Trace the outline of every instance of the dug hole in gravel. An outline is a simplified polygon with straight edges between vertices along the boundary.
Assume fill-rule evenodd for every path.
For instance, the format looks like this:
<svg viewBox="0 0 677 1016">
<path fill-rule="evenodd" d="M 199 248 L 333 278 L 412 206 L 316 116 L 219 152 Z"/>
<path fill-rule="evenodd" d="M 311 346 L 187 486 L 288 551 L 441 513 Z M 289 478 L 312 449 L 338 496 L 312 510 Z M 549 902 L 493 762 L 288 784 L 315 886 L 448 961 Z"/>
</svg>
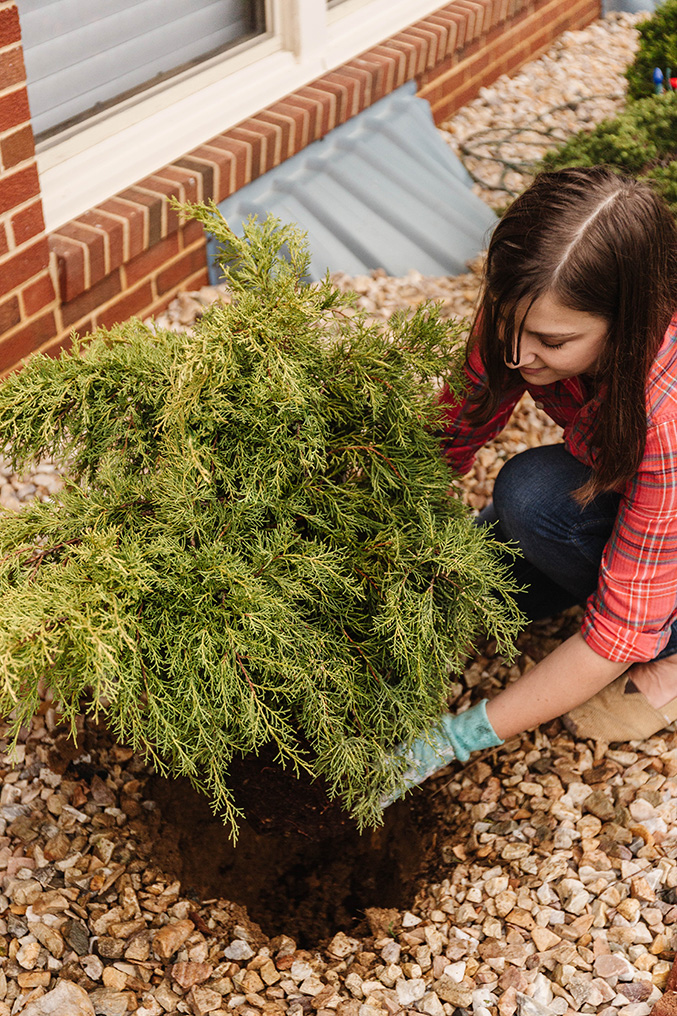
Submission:
<svg viewBox="0 0 677 1016">
<path fill-rule="evenodd" d="M 75 746 L 47 698 L 12 759 L 3 755 L 0 809 L 0 1016 L 99 1016 L 202 1014 L 254 1016 L 394 1016 L 401 1011 L 438 1016 L 565 1016 L 570 1012 L 661 1016 L 674 1011 L 670 976 L 677 938 L 677 736 L 671 728 L 643 743 L 609 746 L 575 741 L 557 721 L 474 758 L 465 766 L 455 763 L 406 800 L 388 808 L 384 827 L 359 837 L 350 821 L 313 785 L 297 795 L 289 777 L 271 765 L 252 768 L 243 761 L 235 775 L 242 792 L 260 800 L 234 849 L 223 826 L 186 782 L 162 780 L 96 723 L 82 720 Z M 597 22 L 582 32 L 566 33 L 545 56 L 511 79 L 500 79 L 442 129 L 475 175 L 477 191 L 498 208 L 529 181 L 529 162 L 584 121 L 593 124 L 623 103 L 622 71 L 636 46 L 635 18 L 623 15 Z M 389 278 L 380 271 L 356 280 L 336 275 L 336 285 L 358 291 L 358 304 L 377 319 L 430 298 L 442 301 L 446 315 L 470 317 L 479 284 L 480 259 L 457 279 Z M 578 615 L 574 612 L 531 626 L 518 637 L 518 661 L 508 668 L 492 643 L 480 646 L 469 660 L 452 704 L 455 709 L 493 693 L 531 667 L 577 627 Z M 524 399 L 500 438 L 482 451 L 463 488 L 472 508 L 483 507 L 504 459 L 531 445 L 561 441 L 561 433 L 533 403 Z M 0 503 L 15 511 L 29 498 L 56 498 L 62 481 L 53 463 L 42 463 L 32 476 L 19 478 L 3 466 Z M 210 288 L 181 295 L 157 324 L 186 329 L 223 290 Z"/>
</svg>

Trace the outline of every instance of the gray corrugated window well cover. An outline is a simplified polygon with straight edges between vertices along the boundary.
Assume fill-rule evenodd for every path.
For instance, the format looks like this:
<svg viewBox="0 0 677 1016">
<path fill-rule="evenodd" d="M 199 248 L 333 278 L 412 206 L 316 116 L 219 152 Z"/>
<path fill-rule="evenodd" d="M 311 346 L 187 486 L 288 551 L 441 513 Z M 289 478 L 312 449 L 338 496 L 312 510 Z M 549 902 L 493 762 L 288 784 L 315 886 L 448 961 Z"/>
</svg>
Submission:
<svg viewBox="0 0 677 1016">
<path fill-rule="evenodd" d="M 495 213 L 473 193 L 468 172 L 437 132 L 427 101 L 417 98 L 413 82 L 391 94 L 221 203 L 218 207 L 231 228 L 240 235 L 243 221 L 255 213 L 261 220 L 271 213 L 285 223 L 296 223 L 307 232 L 312 258 L 310 278 L 317 281 L 329 270 L 358 275 L 382 267 L 389 275 L 402 276 L 413 268 L 427 275 L 457 274 L 465 270 L 466 262 L 485 248 L 496 220 Z M 211 284 L 219 282 L 215 240 L 207 241 Z"/>
<path fill-rule="evenodd" d="M 610 12 L 642 13 L 643 12 L 653 13 L 657 5 L 656 0 L 602 0 L 602 14 L 605 15 Z"/>
</svg>

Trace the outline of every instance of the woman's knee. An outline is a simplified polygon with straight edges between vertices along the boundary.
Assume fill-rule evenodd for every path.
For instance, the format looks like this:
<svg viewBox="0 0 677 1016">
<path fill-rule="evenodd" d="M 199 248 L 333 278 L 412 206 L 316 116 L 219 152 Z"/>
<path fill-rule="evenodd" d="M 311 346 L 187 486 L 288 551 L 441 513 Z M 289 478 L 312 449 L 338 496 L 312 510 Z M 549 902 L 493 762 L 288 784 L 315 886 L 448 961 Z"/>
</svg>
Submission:
<svg viewBox="0 0 677 1016">
<path fill-rule="evenodd" d="M 493 495 L 495 511 L 503 529 L 509 538 L 523 544 L 523 536 L 545 528 L 549 531 L 574 524 L 580 509 L 571 494 L 586 481 L 587 468 L 579 463 L 560 445 L 528 449 L 507 461 L 496 478 Z"/>
</svg>

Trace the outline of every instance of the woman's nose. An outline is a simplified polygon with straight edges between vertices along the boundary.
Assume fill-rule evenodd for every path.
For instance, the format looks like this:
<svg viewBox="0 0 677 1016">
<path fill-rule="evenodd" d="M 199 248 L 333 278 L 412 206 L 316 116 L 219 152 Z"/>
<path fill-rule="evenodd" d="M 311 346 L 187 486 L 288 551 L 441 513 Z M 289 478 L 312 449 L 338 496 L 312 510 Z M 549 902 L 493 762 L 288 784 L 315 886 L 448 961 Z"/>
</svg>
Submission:
<svg viewBox="0 0 677 1016">
<path fill-rule="evenodd" d="M 519 344 L 519 355 L 516 363 L 510 362 L 507 365 L 512 368 L 517 369 L 530 366 L 536 360 L 536 352 L 532 347 L 530 342 L 523 335 Z"/>
</svg>

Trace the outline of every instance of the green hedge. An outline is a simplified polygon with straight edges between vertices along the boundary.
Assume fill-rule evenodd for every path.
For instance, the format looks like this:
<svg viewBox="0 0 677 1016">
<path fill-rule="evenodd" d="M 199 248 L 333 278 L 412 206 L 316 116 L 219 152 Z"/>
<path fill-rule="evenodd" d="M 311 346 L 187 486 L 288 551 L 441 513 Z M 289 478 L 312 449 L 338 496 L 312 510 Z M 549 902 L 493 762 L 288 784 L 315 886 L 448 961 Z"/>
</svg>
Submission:
<svg viewBox="0 0 677 1016">
<path fill-rule="evenodd" d="M 663 0 L 652 17 L 641 23 L 638 27 L 640 41 L 636 57 L 625 73 L 628 83 L 628 95 L 634 101 L 652 94 L 654 90 L 652 76 L 655 67 L 659 67 L 665 74 L 665 69 L 670 68 L 677 74 L 677 0 Z"/>
<path fill-rule="evenodd" d="M 558 148 L 546 154 L 538 168 L 548 170 L 580 166 L 606 165 L 623 173 L 647 179 L 665 198 L 677 217 L 677 92 L 668 91 L 655 96 L 652 77 L 655 66 L 665 72 L 670 68 L 677 76 L 677 0 L 664 0 L 653 16 L 638 25 L 640 40 L 635 59 L 625 72 L 628 83 L 628 103 L 626 109 L 614 117 L 604 120 L 592 131 L 583 129 Z"/>
<path fill-rule="evenodd" d="M 550 170 L 579 166 L 607 165 L 619 171 L 650 180 L 668 202 L 674 214 L 677 215 L 677 127 L 677 93 L 667 92 L 659 96 L 652 95 L 629 104 L 626 109 L 615 117 L 601 122 L 592 132 L 581 131 L 560 147 L 546 154 L 540 168 Z"/>
</svg>

